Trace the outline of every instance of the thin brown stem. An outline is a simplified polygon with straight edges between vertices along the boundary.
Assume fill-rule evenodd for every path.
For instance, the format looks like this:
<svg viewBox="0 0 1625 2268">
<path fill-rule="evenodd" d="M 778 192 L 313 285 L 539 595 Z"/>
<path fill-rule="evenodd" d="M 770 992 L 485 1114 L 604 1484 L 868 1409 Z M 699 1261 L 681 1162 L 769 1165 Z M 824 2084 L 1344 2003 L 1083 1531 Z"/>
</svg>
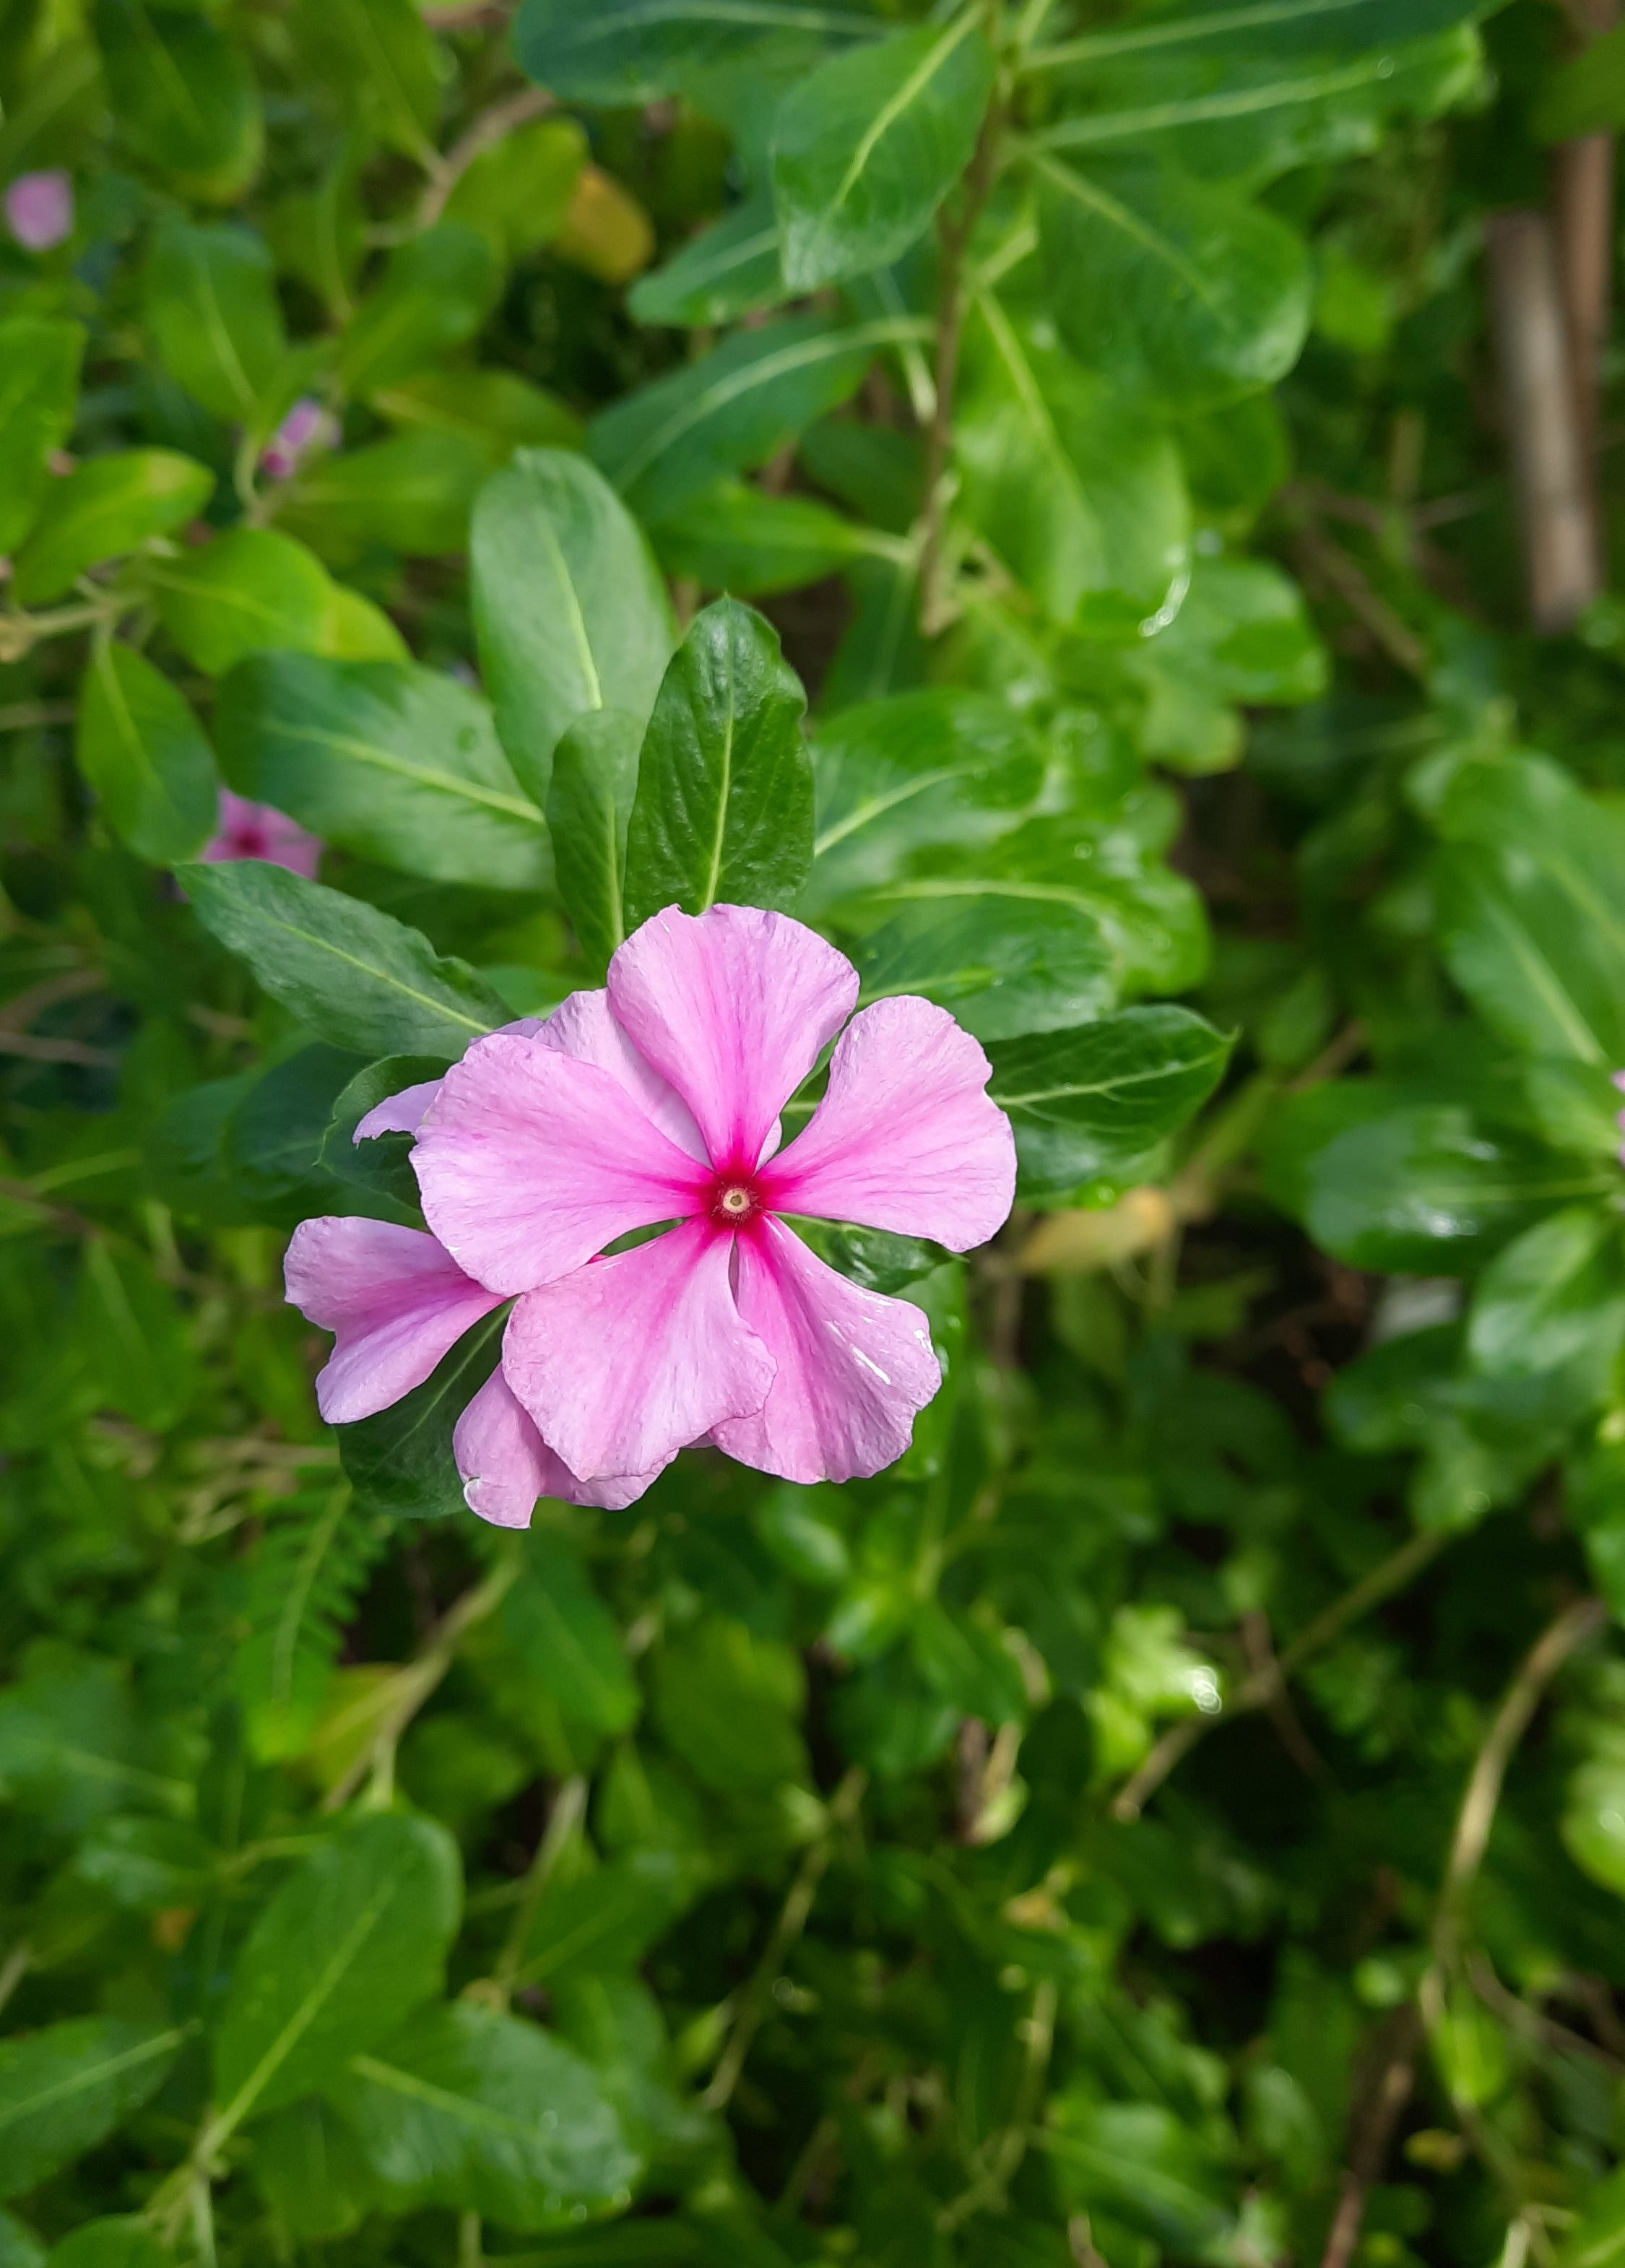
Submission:
<svg viewBox="0 0 1625 2268">
<path fill-rule="evenodd" d="M 1322 2257 L 1321 2268 L 1348 2268 L 1360 2237 L 1370 2189 L 1380 2176 L 1400 2116 L 1413 2088 L 1421 2029 L 1415 2007 L 1408 2004 L 1396 2021 L 1393 2036 L 1352 2150 L 1350 2161 Z"/>
<path fill-rule="evenodd" d="M 418 227 L 426 229 L 440 219 L 459 181 L 475 159 L 521 126 L 553 109 L 555 99 L 545 88 L 527 87 L 482 111 L 434 170 L 418 210 Z"/>
</svg>

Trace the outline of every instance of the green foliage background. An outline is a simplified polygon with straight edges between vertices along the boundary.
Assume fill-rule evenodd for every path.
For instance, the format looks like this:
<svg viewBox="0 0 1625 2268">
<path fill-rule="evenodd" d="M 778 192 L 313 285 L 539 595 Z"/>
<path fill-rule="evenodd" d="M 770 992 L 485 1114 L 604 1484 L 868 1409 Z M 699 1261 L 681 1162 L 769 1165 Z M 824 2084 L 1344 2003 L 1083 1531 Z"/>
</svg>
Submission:
<svg viewBox="0 0 1625 2268">
<path fill-rule="evenodd" d="M 0 2268 L 678 2263 L 993 2268 L 1525 2267 L 1624 2260 L 1625 1262 L 1614 1072 L 1625 1067 L 1625 612 L 1606 597 L 1562 640 L 1526 638 L 1478 254 L 1487 210 L 1543 195 L 1548 140 L 1625 122 L 1618 38 L 1577 64 L 1546 0 L 0 0 L 0 180 L 67 168 L 77 217 L 58 248 L 0 247 L 4 1416 L 0 1418 Z M 800 1490 L 691 1452 L 628 1514 L 540 1506 L 527 1535 L 486 1530 L 460 1506 L 449 1428 L 494 1353 L 488 1323 L 401 1409 L 334 1438 L 312 1404 L 317 1342 L 280 1297 L 288 1231 L 329 1211 L 415 1219 L 404 1137 L 351 1146 L 370 1104 L 585 983 L 649 911 L 724 899 L 791 908 L 854 955 L 869 993 L 925 991 L 985 1041 L 1022 1156 L 1018 1214 L 968 1264 L 900 1239 L 831 1231 L 835 1264 L 928 1308 L 947 1377 L 903 1462 L 871 1482 Z M 198 865 L 224 781 L 326 839 L 321 885 L 258 865 Z M 289 478 L 263 453 L 302 399 L 331 422 Z"/>
</svg>

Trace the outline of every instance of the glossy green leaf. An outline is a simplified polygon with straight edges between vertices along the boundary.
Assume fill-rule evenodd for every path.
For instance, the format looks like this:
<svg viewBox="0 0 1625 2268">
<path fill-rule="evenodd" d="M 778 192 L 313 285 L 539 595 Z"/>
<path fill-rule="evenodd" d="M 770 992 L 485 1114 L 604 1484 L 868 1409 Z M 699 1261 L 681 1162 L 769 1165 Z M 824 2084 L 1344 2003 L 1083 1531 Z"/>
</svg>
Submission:
<svg viewBox="0 0 1625 2268">
<path fill-rule="evenodd" d="M 476 2212 L 500 2227 L 528 2231 L 562 2225 L 628 2202 L 639 2164 L 627 2146 L 616 2115 L 586 2063 L 534 2024 L 464 2002 L 426 2013 L 375 2050 L 353 2059 L 336 2095 L 376 2174 L 413 2202 Z"/>
<path fill-rule="evenodd" d="M 202 510 L 215 485 L 213 474 L 193 460 L 166 449 L 146 448 L 87 458 L 66 478 L 51 483 L 33 533 L 18 556 L 12 588 L 19 603 L 32 607 L 60 599 L 87 568 L 136 550 L 151 538 L 181 527 Z"/>
<path fill-rule="evenodd" d="M 954 435 L 966 516 L 1017 578 L 1058 624 L 1099 636 L 1148 637 L 1178 613 L 1190 571 L 1189 507 L 1173 440 L 1063 353 L 1019 328 L 992 294 L 980 296 L 966 400 Z"/>
<path fill-rule="evenodd" d="M 256 425 L 283 379 L 289 346 L 276 292 L 272 261 L 261 239 L 234 225 L 196 225 L 172 217 L 155 232 L 143 273 L 143 313 L 158 355 L 173 377 L 205 409 L 226 422 Z"/>
<path fill-rule="evenodd" d="M 470 1402 L 496 1366 L 506 1310 L 479 1322 L 448 1352 L 425 1382 L 377 1415 L 340 1428 L 339 1445 L 343 1469 L 360 1506 L 393 1521 L 466 1520 L 467 1509 L 453 1451 L 454 1427 Z"/>
<path fill-rule="evenodd" d="M 185 2037 L 181 2029 L 95 2015 L 58 2022 L 0 2043 L 0 2198 L 23 2194 L 93 2147 L 152 2095 L 173 2066 Z"/>
<path fill-rule="evenodd" d="M 993 84 L 996 60 L 974 12 L 965 9 L 941 25 L 904 31 L 830 59 L 794 88 L 777 111 L 773 131 L 772 175 L 786 281 L 796 293 L 868 272 L 897 260 L 922 233 L 971 159 Z"/>
<path fill-rule="evenodd" d="M 623 106 L 645 103 L 686 88 L 721 68 L 789 72 L 805 68 L 840 40 L 873 36 L 873 21 L 857 11 L 795 0 L 613 0 L 587 15 L 571 0 L 525 0 L 515 29 L 515 48 L 526 73 L 564 99 Z"/>
<path fill-rule="evenodd" d="M 626 919 L 630 929 L 672 903 L 697 915 L 717 902 L 783 908 L 796 901 L 812 863 L 813 792 L 811 761 L 800 731 L 805 697 L 797 675 L 783 659 L 777 635 L 760 614 L 724 599 L 696 616 L 665 675 L 645 735 L 628 834 L 625 882 Z"/>
<path fill-rule="evenodd" d="M 646 718 L 675 640 L 668 599 L 640 532 L 600 474 L 574 453 L 551 449 L 523 452 L 481 492 L 471 541 L 472 590 L 482 667 L 503 743 L 521 781 L 537 799 L 546 799 L 553 751 L 564 730 L 586 711 L 613 709 Z"/>
<path fill-rule="evenodd" d="M 216 828 L 219 790 L 213 754 L 201 724 L 178 688 L 140 652 L 115 639 L 97 640 L 81 687 L 76 743 L 76 758 L 115 834 L 140 857 L 158 865 L 171 865 L 195 856 Z"/>
<path fill-rule="evenodd" d="M 0 554 L 11 555 L 27 534 L 48 490 L 50 460 L 67 440 L 72 427 L 85 332 L 77 322 L 18 314 L 0 322 Z"/>
<path fill-rule="evenodd" d="M 1280 218 L 1217 184 L 1196 182 L 1152 160 L 1099 158 L 1084 167 L 1061 154 L 1040 149 L 1031 161 L 1039 192 L 1040 226 L 1057 324 L 1074 355 L 1126 394 L 1184 410 L 1221 403 L 1272 384 L 1291 367 L 1302 348 L 1310 313 L 1310 275 L 1303 243 Z"/>
<path fill-rule="evenodd" d="M 209 675 L 221 675 L 246 656 L 271 648 L 320 653 L 330 640 L 334 586 L 320 562 L 301 544 L 275 528 L 237 527 L 202 548 L 155 561 L 148 571 L 165 629 L 187 659 Z"/>
<path fill-rule="evenodd" d="M 860 943 L 855 952 L 867 1000 L 902 994 L 924 997 L 947 1008 L 965 1028 L 984 1042 L 1065 1028 L 1098 1018 L 1116 1004 L 1120 955 L 1100 917 L 1085 907 L 1037 900 L 1009 900 L 996 906 L 945 902 L 910 906 Z"/>
<path fill-rule="evenodd" d="M 215 723 L 223 767 L 238 792 L 285 812 L 326 840 L 410 873 L 441 880 L 482 882 L 496 888 L 534 889 L 546 873 L 542 814 L 521 792 L 496 740 L 489 711 L 478 696 L 449 677 L 409 663 L 334 661 L 311 655 L 267 653 L 240 664 L 222 687 Z"/>
<path fill-rule="evenodd" d="M 356 1141 L 356 1130 L 362 1120 L 384 1101 L 410 1087 L 439 1079 L 445 1061 L 430 1057 L 391 1056 L 366 1066 L 349 1080 L 334 1102 L 321 1140 L 320 1157 L 324 1168 L 343 1179 L 412 1206 L 417 1203 L 417 1185 L 409 1163 L 410 1138 L 403 1133 L 390 1133 Z"/>
<path fill-rule="evenodd" d="M 460 1879 L 455 1846 L 445 1830 L 425 1819 L 377 1814 L 345 1824 L 296 1867 L 262 1911 L 239 1951 L 214 2042 L 215 2079 L 223 2117 L 234 2124 L 268 2112 L 338 2077 L 349 2058 L 377 2045 L 414 2007 L 436 1994 L 460 1908 Z"/>
<path fill-rule="evenodd" d="M 782 1782 L 808 1778 L 808 1764 L 797 1718 L 805 1690 L 799 1660 L 786 1646 L 754 1634 L 741 1623 L 716 1615 L 667 1640 L 655 1665 L 653 1712 L 661 1736 L 705 1786 L 717 1790 L 769 1789 Z"/>
<path fill-rule="evenodd" d="M 988 1092 L 1010 1117 L 1015 1130 L 1022 1186 L 1031 1194 L 1060 1194 L 1123 1174 L 1192 1117 L 1223 1077 L 1233 1042 L 1192 1012 L 1173 1005 L 1129 1009 L 1091 1025 L 994 1042 L 989 1050 L 994 1065 Z"/>
<path fill-rule="evenodd" d="M 805 428 L 852 396 L 881 348 L 919 335 L 919 327 L 904 318 L 850 326 L 808 313 L 738 333 L 702 357 L 645 385 L 596 417 L 589 431 L 589 447 L 596 462 L 640 515 L 652 520 L 674 512 L 725 475 L 761 466 Z"/>
<path fill-rule="evenodd" d="M 362 302 L 342 342 L 335 367 L 340 382 L 353 394 L 369 395 L 408 378 L 462 344 L 478 328 L 495 298 L 500 279 L 496 260 L 485 237 L 474 227 L 446 219 L 396 248 L 377 288 Z"/>
<path fill-rule="evenodd" d="M 770 495 L 744 482 L 724 481 L 658 522 L 650 532 L 658 556 L 670 574 L 688 577 L 706 589 L 724 589 L 736 596 L 767 595 L 820 580 L 857 560 L 877 554 L 894 557 L 900 549 L 861 524 L 845 519 L 808 497 Z"/>
<path fill-rule="evenodd" d="M 502 1003 L 465 963 L 437 955 L 421 934 L 357 900 L 261 861 L 184 868 L 180 879 L 202 924 L 222 945 L 247 961 L 261 985 L 320 1036 L 363 1056 L 406 1053 L 455 1061 L 472 1042 L 507 1020 Z"/>
<path fill-rule="evenodd" d="M 95 0 L 93 25 L 115 118 L 122 137 L 135 154 L 185 194 L 208 202 L 224 203 L 238 196 L 259 167 L 263 137 L 260 99 L 245 55 L 208 16 L 195 8 L 153 4 L 153 0 Z"/>
<path fill-rule="evenodd" d="M 565 733 L 554 751 L 547 809 L 558 890 L 588 964 L 601 972 L 627 932 L 623 881 L 627 831 L 636 792 L 643 728 L 640 719 L 620 710 L 602 709 L 586 712 Z"/>
<path fill-rule="evenodd" d="M 638 278 L 628 294 L 628 306 L 636 320 L 643 324 L 701 327 L 720 324 L 778 304 L 790 294 L 781 263 L 778 227 L 770 195 L 764 189 L 747 197 L 691 239 L 661 267 Z"/>
<path fill-rule="evenodd" d="M 1625 1258 L 1617 1222 L 1601 1208 L 1576 1206 L 1555 1211 L 1513 1241 L 1492 1260 L 1474 1290 L 1468 1327 L 1468 1348 L 1476 1368 L 1492 1375 L 1525 1375 L 1579 1366 L 1594 1399 L 1600 1398 L 1614 1359 L 1625 1339 Z"/>
</svg>

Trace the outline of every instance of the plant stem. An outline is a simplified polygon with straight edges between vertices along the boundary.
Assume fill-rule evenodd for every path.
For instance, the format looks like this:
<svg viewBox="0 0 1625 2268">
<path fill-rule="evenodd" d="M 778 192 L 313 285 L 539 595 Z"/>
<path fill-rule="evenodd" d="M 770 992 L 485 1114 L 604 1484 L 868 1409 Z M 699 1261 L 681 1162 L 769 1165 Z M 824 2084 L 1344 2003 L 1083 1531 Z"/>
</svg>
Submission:
<svg viewBox="0 0 1625 2268">
<path fill-rule="evenodd" d="M 564 1850 L 585 1815 L 588 1782 L 578 1774 L 561 1785 L 531 1866 L 489 1988 L 490 2002 L 506 2013 L 519 1977 L 526 1946 L 540 1901 Z"/>
</svg>

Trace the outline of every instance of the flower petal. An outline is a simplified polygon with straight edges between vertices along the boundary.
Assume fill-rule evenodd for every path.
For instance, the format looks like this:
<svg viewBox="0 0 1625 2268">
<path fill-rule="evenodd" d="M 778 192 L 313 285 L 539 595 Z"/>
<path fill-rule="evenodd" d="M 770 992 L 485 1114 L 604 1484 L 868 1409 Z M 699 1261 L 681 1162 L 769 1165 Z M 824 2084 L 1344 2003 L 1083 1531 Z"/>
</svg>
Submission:
<svg viewBox="0 0 1625 2268">
<path fill-rule="evenodd" d="M 593 1063 L 617 1079 L 651 1122 L 684 1152 L 704 1163 L 706 1148 L 693 1116 L 680 1096 L 634 1046 L 614 1016 L 607 990 L 572 993 L 535 1032 L 540 1042 L 579 1060 Z"/>
<path fill-rule="evenodd" d="M 508 1528 L 528 1528 L 539 1498 L 619 1511 L 637 1499 L 658 1476 L 658 1471 L 590 1484 L 581 1484 L 545 1442 L 497 1367 L 466 1408 L 454 1430 L 453 1450 L 469 1509 L 492 1524 Z"/>
<path fill-rule="evenodd" d="M 736 1294 L 741 1318 L 769 1350 L 778 1370 L 761 1411 L 721 1424 L 713 1430 L 717 1445 L 739 1462 L 800 1484 L 869 1476 L 895 1461 L 910 1445 L 915 1416 L 935 1395 L 942 1381 L 926 1316 L 912 1304 L 864 1290 L 827 1266 L 790 1230 L 769 1218 L 739 1241 Z"/>
<path fill-rule="evenodd" d="M 504 1295 L 528 1291 L 574 1270 L 622 1233 L 695 1211 L 705 1200 L 710 1177 L 653 1125 L 610 1073 L 525 1036 L 496 1035 L 476 1043 L 446 1074 L 411 1155 L 429 1225 L 462 1267 Z"/>
<path fill-rule="evenodd" d="M 423 1120 L 439 1091 L 443 1080 L 437 1079 L 406 1087 L 382 1101 L 359 1121 L 351 1138 L 352 1145 L 389 1132 L 417 1133 Z M 545 1027 L 540 1018 L 524 1018 L 497 1028 L 499 1034 L 516 1034 L 526 1036 L 540 1035 Z"/>
<path fill-rule="evenodd" d="M 607 977 L 610 1006 L 637 1049 L 689 1106 L 717 1169 L 753 1169 L 761 1159 L 780 1111 L 856 1005 L 859 978 L 849 962 L 816 933 L 783 915 L 719 904 L 696 918 L 669 907 L 643 924 L 614 955 Z"/>
<path fill-rule="evenodd" d="M 942 1007 L 905 996 L 876 1003 L 856 1016 L 834 1050 L 827 1094 L 808 1126 L 762 1176 L 763 1200 L 776 1211 L 800 1212 L 933 1239 L 958 1252 L 985 1242 L 1004 1223 L 1013 1203 L 1016 1160 L 1010 1121 L 984 1092 L 990 1068 L 982 1049 Z"/>
<path fill-rule="evenodd" d="M 645 1475 L 723 1421 L 760 1410 L 773 1380 L 774 1364 L 765 1347 L 741 1322 L 730 1285 L 731 1240 L 697 1219 L 613 1258 L 599 1261 L 529 1294 L 516 1307 L 505 1336 L 504 1366 L 510 1384 L 552 1446 L 584 1482 L 615 1475 Z"/>
<path fill-rule="evenodd" d="M 311 1322 L 336 1334 L 333 1355 L 315 1381 L 319 1408 L 329 1423 L 351 1423 L 385 1410 L 426 1380 L 463 1333 L 502 1301 L 463 1272 L 433 1237 L 401 1226 L 368 1219 L 329 1217 L 304 1222 L 295 1230 L 285 1261 L 286 1296 Z"/>
</svg>

